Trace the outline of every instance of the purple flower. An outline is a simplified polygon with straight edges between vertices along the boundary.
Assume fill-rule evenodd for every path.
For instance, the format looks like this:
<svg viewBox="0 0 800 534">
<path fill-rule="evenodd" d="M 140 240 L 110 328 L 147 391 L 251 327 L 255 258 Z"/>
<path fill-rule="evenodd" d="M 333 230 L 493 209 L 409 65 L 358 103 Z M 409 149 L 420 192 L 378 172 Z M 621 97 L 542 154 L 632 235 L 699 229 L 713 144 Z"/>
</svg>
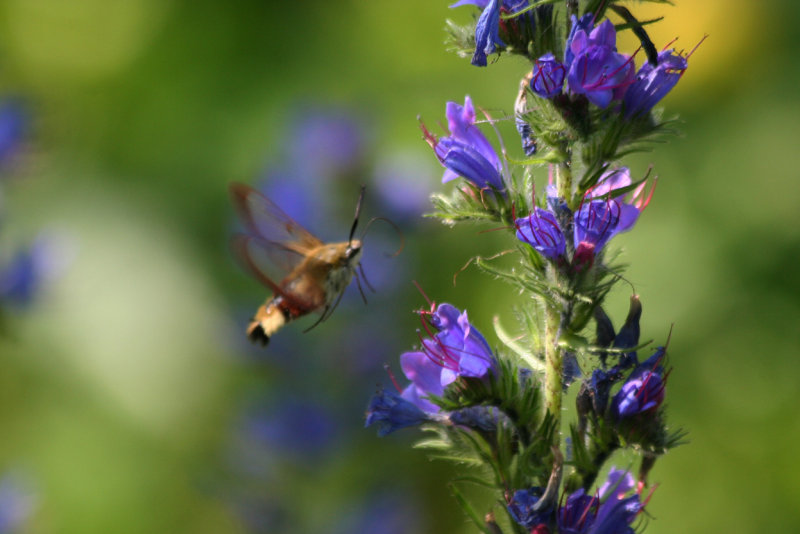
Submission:
<svg viewBox="0 0 800 534">
<path fill-rule="evenodd" d="M 470 4 L 483 9 L 476 26 L 475 35 L 476 48 L 471 63 L 475 66 L 487 66 L 487 55 L 495 51 L 496 46 L 504 47 L 505 43 L 499 37 L 501 11 L 515 13 L 528 5 L 528 0 L 461 0 L 448 7 L 452 8 Z"/>
<path fill-rule="evenodd" d="M 555 216 L 552 212 L 536 207 L 530 215 L 515 220 L 516 234 L 518 239 L 528 244 L 543 255 L 554 261 L 560 261 L 566 253 L 566 243 L 564 235 L 559 226 Z"/>
<path fill-rule="evenodd" d="M 566 41 L 564 55 L 564 65 L 568 70 L 571 65 L 575 55 L 572 51 L 572 44 L 578 31 L 584 32 L 584 34 L 590 32 L 594 25 L 594 15 L 591 13 L 586 13 L 579 19 L 574 15 L 571 16 L 571 25 L 570 32 Z"/>
<path fill-rule="evenodd" d="M 367 409 L 365 427 L 378 424 L 378 436 L 384 436 L 398 429 L 421 424 L 427 419 L 427 415 L 414 404 L 391 392 L 380 390 L 371 399 Z"/>
<path fill-rule="evenodd" d="M 620 205 L 620 214 L 616 232 L 620 233 L 629 230 L 634 224 L 640 215 L 649 204 L 655 189 L 655 180 L 646 198 L 645 194 L 646 181 L 638 186 L 628 195 L 619 191 L 630 186 L 632 182 L 629 169 L 625 166 L 609 170 L 600 177 L 596 185 L 586 193 L 586 199 L 617 198 L 623 196 L 628 196 L 627 202 L 623 201 Z"/>
<path fill-rule="evenodd" d="M 552 510 L 551 506 L 544 510 L 539 510 L 536 505 L 538 504 L 544 490 L 540 487 L 533 487 L 527 490 L 516 490 L 507 506 L 508 511 L 514 521 L 528 529 L 533 529 L 539 525 L 548 523 Z"/>
<path fill-rule="evenodd" d="M 505 46 L 504 42 L 499 38 L 500 8 L 501 0 L 491 0 L 479 17 L 476 27 L 475 34 L 476 48 L 470 63 L 475 66 L 487 66 L 487 54 L 493 53 L 497 45 L 501 46 Z"/>
<path fill-rule="evenodd" d="M 600 489 L 597 496 L 589 497 L 582 488 L 572 493 L 567 499 L 565 505 L 560 508 L 557 515 L 557 521 L 560 532 L 566 534 L 633 534 L 634 530 L 630 525 L 643 508 L 637 493 L 627 495 L 634 488 L 635 482 L 632 476 L 629 472 L 612 468 L 607 481 Z"/>
<path fill-rule="evenodd" d="M 409 352 L 401 355 L 401 366 L 404 373 L 411 383 L 402 393 L 402 397 L 427 413 L 437 413 L 440 409 L 424 397 L 431 395 L 441 396 L 445 388 L 460 376 L 479 378 L 483 378 L 496 368 L 497 363 L 485 338 L 469 322 L 466 310 L 462 313 L 450 304 L 443 303 L 430 315 L 429 322 L 438 332 L 430 338 L 422 340 L 422 351 Z"/>
<path fill-rule="evenodd" d="M 569 41 L 569 49 L 571 59 L 567 77 L 569 89 L 574 93 L 585 95 L 589 101 L 602 108 L 607 107 L 612 100 L 621 98 L 628 87 L 635 79 L 634 66 L 631 58 L 616 52 L 616 33 L 613 25 L 608 19 L 595 28 L 588 35 L 583 27 L 576 30 Z"/>
<path fill-rule="evenodd" d="M 656 67 L 646 61 L 636 74 L 636 79 L 630 86 L 624 96 L 624 108 L 626 117 L 648 113 L 677 83 L 688 67 L 688 59 L 679 55 L 672 50 L 664 50 L 658 54 Z"/>
<path fill-rule="evenodd" d="M 594 522 L 596 510 L 599 503 L 599 499 L 587 495 L 583 489 L 579 489 L 568 496 L 566 502 L 559 510 L 557 516 L 557 521 L 559 532 L 566 534 L 581 534 L 586 533 Z"/>
<path fill-rule="evenodd" d="M 481 188 L 491 187 L 500 190 L 504 189 L 500 160 L 489 142 L 475 125 L 475 111 L 471 100 L 468 95 L 463 106 L 449 101 L 446 106 L 446 115 L 451 136 L 438 139 L 423 126 L 422 127 L 427 141 L 433 149 L 438 159 L 446 169 L 442 179 L 443 184 L 461 176 Z"/>
<path fill-rule="evenodd" d="M 665 397 L 665 382 L 664 369 L 660 364 L 664 354 L 664 348 L 659 348 L 653 356 L 635 368 L 628 379 L 612 400 L 611 407 L 612 413 L 618 420 L 658 409 L 661 405 Z"/>
<path fill-rule="evenodd" d="M 538 95 L 544 98 L 552 98 L 561 92 L 566 72 L 565 66 L 555 59 L 552 53 L 548 53 L 536 60 L 530 85 L 532 90 Z"/>
<path fill-rule="evenodd" d="M 622 204 L 619 200 L 609 199 L 607 200 L 592 200 L 583 204 L 575 215 L 574 226 L 574 234 L 575 252 L 573 263 L 577 270 L 591 265 L 595 257 L 610 239 L 619 232 L 619 226 Z"/>
</svg>

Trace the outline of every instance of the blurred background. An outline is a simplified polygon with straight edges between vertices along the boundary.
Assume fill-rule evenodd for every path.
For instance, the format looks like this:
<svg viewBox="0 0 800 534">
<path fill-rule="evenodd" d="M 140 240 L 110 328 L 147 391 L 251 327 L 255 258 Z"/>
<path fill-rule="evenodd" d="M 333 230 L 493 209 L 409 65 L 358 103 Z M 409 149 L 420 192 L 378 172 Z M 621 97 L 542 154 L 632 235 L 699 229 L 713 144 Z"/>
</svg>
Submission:
<svg viewBox="0 0 800 534">
<path fill-rule="evenodd" d="M 446 100 L 462 102 L 466 93 L 498 119 L 508 118 L 525 64 L 512 58 L 480 70 L 444 49 L 444 20 L 470 21 L 472 7 L 449 10 L 446 2 L 196 2 L 173 0 L 3 0 L 0 4 L 0 512 L 0 532 L 53 533 L 248 532 L 327 533 L 473 532 L 445 484 L 454 470 L 412 449 L 414 430 L 380 438 L 362 426 L 365 404 L 378 385 L 389 383 L 383 364 L 399 372 L 398 355 L 417 342 L 415 310 L 426 304 L 411 282 L 415 279 L 431 298 L 468 309 L 472 321 L 495 344 L 491 320 L 496 314 L 508 321 L 519 296 L 468 268 L 453 287 L 452 276 L 472 256 L 505 250 L 509 237 L 472 227 L 452 229 L 420 216 L 429 210 L 429 192 L 441 190 L 441 170 L 418 130 L 418 114 L 439 134 Z M 691 442 L 659 460 L 650 478 L 660 484 L 647 509 L 653 517 L 647 533 L 800 531 L 798 342 L 800 311 L 799 61 L 800 11 L 796 3 L 708 0 L 667 6 L 632 5 L 640 20 L 667 14 L 651 35 L 658 48 L 679 36 L 676 48 L 688 50 L 710 35 L 691 58 L 688 72 L 663 104 L 681 119 L 681 136 L 627 162 L 637 176 L 653 163 L 659 189 L 636 230 L 613 240 L 631 266 L 627 274 L 643 301 L 642 337 L 662 342 L 673 324 L 668 399 L 672 424 L 688 429 Z M 260 186 L 299 221 L 325 239 L 343 240 L 349 230 L 360 183 L 368 184 L 364 215 L 390 217 L 404 232 L 407 247 L 397 259 L 384 258 L 399 246 L 394 230 L 377 222 L 366 237 L 365 269 L 376 290 L 366 307 L 353 287 L 331 319 L 304 335 L 308 321 L 281 331 L 266 350 L 251 346 L 243 335 L 247 321 L 268 292 L 236 266 L 227 243 L 236 226 L 226 187 L 233 180 Z M 625 316 L 630 289 L 621 285 L 606 307 L 618 325 Z M 522 155 L 510 120 L 497 125 L 512 155 Z M 636 48 L 630 39 L 619 44 L 622 53 Z"/>
</svg>

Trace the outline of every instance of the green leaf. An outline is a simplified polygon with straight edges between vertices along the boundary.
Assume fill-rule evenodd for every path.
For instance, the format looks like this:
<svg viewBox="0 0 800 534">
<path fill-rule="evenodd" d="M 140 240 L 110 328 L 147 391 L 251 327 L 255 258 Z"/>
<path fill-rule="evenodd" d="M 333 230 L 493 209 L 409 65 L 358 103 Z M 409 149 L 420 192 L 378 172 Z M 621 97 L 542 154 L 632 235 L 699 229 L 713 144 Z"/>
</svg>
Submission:
<svg viewBox="0 0 800 534">
<path fill-rule="evenodd" d="M 479 530 L 485 534 L 493 534 L 486 525 L 482 516 L 477 513 L 473 507 L 460 491 L 454 484 L 450 484 L 449 486 L 455 498 L 466 514 Z"/>
</svg>

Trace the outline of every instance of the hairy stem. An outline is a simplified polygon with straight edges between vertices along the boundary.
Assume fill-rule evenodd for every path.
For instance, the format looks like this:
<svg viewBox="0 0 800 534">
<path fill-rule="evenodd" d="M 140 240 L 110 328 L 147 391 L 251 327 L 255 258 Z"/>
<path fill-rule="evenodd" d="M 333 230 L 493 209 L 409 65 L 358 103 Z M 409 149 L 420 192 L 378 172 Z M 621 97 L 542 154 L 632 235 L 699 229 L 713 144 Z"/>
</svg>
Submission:
<svg viewBox="0 0 800 534">
<path fill-rule="evenodd" d="M 556 180 L 558 196 L 564 199 L 572 209 L 572 177 L 571 162 L 568 158 L 566 162 L 558 164 L 556 167 Z"/>
<path fill-rule="evenodd" d="M 561 320 L 559 310 L 551 304 L 547 304 L 545 320 L 545 409 L 552 415 L 557 429 L 559 426 L 562 402 L 563 362 L 563 351 L 558 345 L 558 338 Z M 556 446 L 559 439 L 559 433 L 556 431 Z"/>
</svg>

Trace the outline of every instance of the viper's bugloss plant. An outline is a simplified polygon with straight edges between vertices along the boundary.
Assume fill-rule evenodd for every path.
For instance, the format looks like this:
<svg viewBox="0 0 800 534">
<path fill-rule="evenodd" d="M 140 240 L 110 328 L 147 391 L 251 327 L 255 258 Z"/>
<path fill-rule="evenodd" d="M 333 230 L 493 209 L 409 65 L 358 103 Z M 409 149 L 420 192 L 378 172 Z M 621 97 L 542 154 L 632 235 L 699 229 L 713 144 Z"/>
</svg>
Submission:
<svg viewBox="0 0 800 534">
<path fill-rule="evenodd" d="M 457 461 L 476 470 L 462 478 L 494 490 L 495 503 L 475 505 L 454 486 L 456 497 L 478 529 L 485 533 L 632 533 L 644 525 L 639 520 L 650 497 L 648 474 L 659 457 L 682 441 L 684 433 L 666 426 L 667 343 L 652 350 L 640 341 L 641 302 L 633 293 L 627 315 L 619 330 L 606 312 L 605 297 L 622 280 L 623 266 L 615 261 L 613 237 L 633 229 L 653 197 L 655 182 L 650 169 L 637 176 L 621 159 L 670 131 L 655 107 L 687 71 L 690 53 L 656 49 L 646 30 L 653 21 L 640 22 L 621 1 L 461 0 L 450 7 L 474 6 L 474 23 L 463 27 L 448 21 L 451 48 L 480 68 L 508 54 L 525 57 L 531 68 L 522 77 L 513 110 L 524 156 L 512 156 L 499 142 L 496 149 L 478 124 L 493 120 L 467 97 L 462 105 L 449 101 L 444 108 L 449 132 L 438 137 L 422 124 L 423 135 L 445 170 L 442 182 L 458 182 L 451 193 L 433 194 L 434 215 L 449 224 L 488 221 L 513 235 L 518 265 L 506 269 L 478 256 L 471 262 L 484 272 L 515 287 L 522 297 L 514 311 L 520 323 L 515 332 L 494 323 L 500 346 L 492 347 L 464 313 L 447 303 L 421 312 L 420 348 L 400 355 L 400 365 L 409 383 L 403 386 L 392 379 L 397 392 L 380 390 L 368 405 L 367 425 L 377 425 L 380 436 L 410 426 L 434 434 L 419 444 L 440 458 Z M 627 52 L 617 50 L 618 33 L 632 31 L 642 46 Z M 629 451 L 630 470 L 609 468 L 608 462 L 621 450 Z M 564 392 L 575 387 L 574 417 L 565 417 Z M 594 490 L 601 473 L 607 473 L 607 481 Z M 640 362 L 643 349 L 652 354 Z"/>
</svg>

